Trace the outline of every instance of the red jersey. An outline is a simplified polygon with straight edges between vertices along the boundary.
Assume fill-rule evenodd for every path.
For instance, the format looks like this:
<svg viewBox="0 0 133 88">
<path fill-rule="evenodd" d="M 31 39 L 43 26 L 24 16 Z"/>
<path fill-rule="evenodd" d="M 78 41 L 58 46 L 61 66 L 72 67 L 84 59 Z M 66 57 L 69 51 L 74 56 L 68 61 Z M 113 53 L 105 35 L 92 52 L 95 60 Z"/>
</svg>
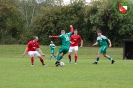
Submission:
<svg viewBox="0 0 133 88">
<path fill-rule="evenodd" d="M 78 42 L 82 40 L 81 36 L 79 35 L 73 35 L 70 37 L 70 41 L 73 42 L 69 45 L 72 46 L 78 46 Z M 72 45 L 72 43 L 73 43 L 73 44 Z"/>
<path fill-rule="evenodd" d="M 38 42 L 34 43 L 35 42 L 31 41 L 27 44 L 28 50 L 27 48 L 27 52 L 32 51 L 36 51 L 36 48 L 40 48 L 40 46 Z"/>
</svg>

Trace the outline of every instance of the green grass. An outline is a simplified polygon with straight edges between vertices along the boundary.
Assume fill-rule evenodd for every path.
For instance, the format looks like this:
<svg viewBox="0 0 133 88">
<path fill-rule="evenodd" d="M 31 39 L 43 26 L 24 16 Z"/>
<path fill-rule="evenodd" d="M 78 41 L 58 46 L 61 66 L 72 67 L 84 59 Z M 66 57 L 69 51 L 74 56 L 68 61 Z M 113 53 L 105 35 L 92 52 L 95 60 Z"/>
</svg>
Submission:
<svg viewBox="0 0 133 88">
<path fill-rule="evenodd" d="M 78 63 L 79 64 L 75 65 L 72 58 L 72 64 L 67 64 L 68 59 L 66 54 L 66 56 L 61 60 L 66 64 L 64 67 L 55 67 L 54 65 L 55 61 L 54 57 L 52 60 L 48 60 L 49 56 L 49 47 L 47 46 L 41 46 L 42 50 L 46 55 L 46 57 L 44 57 L 45 61 L 45 62 L 48 66 L 47 67 L 43 67 L 40 62 L 39 59 L 35 58 L 35 66 L 33 67 L 30 66 L 30 59 L 28 55 L 26 55 L 23 59 L 22 57 L 25 47 L 24 45 L 1 45 L 0 50 L 0 88 L 133 88 L 133 61 L 131 60 L 122 60 L 122 48 L 109 48 L 108 50 L 108 54 L 115 59 L 116 63 L 112 65 L 110 61 L 102 56 L 101 57 L 98 65 L 93 65 L 92 62 L 94 62 L 97 55 L 98 47 L 87 47 L 79 48 L 79 56 Z M 60 47 L 57 47 L 56 49 L 56 50 Z"/>
</svg>

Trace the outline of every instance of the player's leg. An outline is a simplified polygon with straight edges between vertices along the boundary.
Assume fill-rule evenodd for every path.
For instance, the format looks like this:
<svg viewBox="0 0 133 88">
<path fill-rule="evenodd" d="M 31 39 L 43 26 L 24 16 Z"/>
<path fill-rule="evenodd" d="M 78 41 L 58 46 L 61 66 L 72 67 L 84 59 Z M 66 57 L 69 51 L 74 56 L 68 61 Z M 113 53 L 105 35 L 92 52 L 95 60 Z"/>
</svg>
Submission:
<svg viewBox="0 0 133 88">
<path fill-rule="evenodd" d="M 66 53 L 63 52 L 61 56 L 60 57 L 60 61 Z"/>
<path fill-rule="evenodd" d="M 110 61 L 111 59 L 111 64 L 113 64 L 115 62 L 111 57 L 106 54 L 106 50 L 104 50 L 103 55 L 105 57 L 109 59 Z"/>
<path fill-rule="evenodd" d="M 56 57 L 55 53 L 54 55 L 53 53 L 52 56 Z"/>
<path fill-rule="evenodd" d="M 103 51 L 103 47 L 100 47 L 100 48 L 98 52 L 96 60 L 93 64 L 98 64 L 99 58 L 100 60 L 100 55 Z"/>
<path fill-rule="evenodd" d="M 72 63 L 71 62 L 71 52 L 68 52 L 68 59 L 69 57 L 68 64 Z"/>
<path fill-rule="evenodd" d="M 51 56 L 50 54 L 49 60 L 51 60 L 53 55 L 52 54 L 53 54 L 53 50 L 51 50 Z"/>
<path fill-rule="evenodd" d="M 77 64 L 78 54 L 78 46 L 75 46 L 74 49 L 74 57 L 75 61 L 74 64 Z"/>
<path fill-rule="evenodd" d="M 35 56 L 39 58 L 41 63 L 42 63 L 43 66 L 47 66 L 44 62 L 44 60 L 41 56 L 36 50 L 35 52 Z"/>
<path fill-rule="evenodd" d="M 56 55 L 54 53 L 54 49 L 52 52 L 52 57 L 53 55 L 56 59 Z"/>
<path fill-rule="evenodd" d="M 99 51 L 95 62 L 92 64 L 98 64 L 98 60 L 99 62 L 101 52 Z"/>
<path fill-rule="evenodd" d="M 111 57 L 106 54 L 104 54 L 102 55 L 110 60 L 113 60 Z"/>
<path fill-rule="evenodd" d="M 52 54 L 50 54 L 49 60 L 53 59 L 52 58 Z"/>
<path fill-rule="evenodd" d="M 69 47 L 64 47 L 66 46 L 60 48 L 58 54 L 57 52 L 58 57 L 56 62 L 56 66 L 58 66 L 60 63 L 60 61 L 63 57 L 69 50 Z M 59 56 L 62 52 L 63 54 L 60 56 Z"/>
<path fill-rule="evenodd" d="M 69 58 L 68 62 L 70 65 L 71 59 L 71 54 L 73 51 L 73 47 L 70 47 L 68 53 L 68 58 Z"/>
<path fill-rule="evenodd" d="M 37 57 L 39 58 L 41 63 L 42 63 L 43 66 L 48 66 L 44 63 L 44 59 L 40 56 Z"/>
<path fill-rule="evenodd" d="M 60 56 L 60 59 L 62 59 L 64 55 L 68 53 L 69 49 L 69 47 L 65 46 L 67 47 L 64 47 L 62 52 L 63 52 L 62 56 Z"/>
<path fill-rule="evenodd" d="M 74 64 L 77 64 L 78 52 L 76 49 L 74 52 L 74 61 L 75 59 Z"/>
<path fill-rule="evenodd" d="M 60 56 L 61 52 L 57 52 L 55 65 L 56 65 L 56 67 L 60 65 Z"/>
<path fill-rule="evenodd" d="M 60 59 L 60 54 L 61 54 L 63 49 L 61 48 L 60 48 L 57 53 L 55 57 L 56 59 Z"/>
<path fill-rule="evenodd" d="M 60 47 L 55 57 L 56 59 L 56 63 L 55 61 L 56 68 L 59 64 L 60 66 L 60 57 L 61 59 L 60 55 L 63 51 L 63 47 Z"/>
<path fill-rule="evenodd" d="M 34 55 L 33 51 L 29 51 L 28 54 L 30 55 L 31 65 L 32 66 L 34 66 Z"/>
</svg>

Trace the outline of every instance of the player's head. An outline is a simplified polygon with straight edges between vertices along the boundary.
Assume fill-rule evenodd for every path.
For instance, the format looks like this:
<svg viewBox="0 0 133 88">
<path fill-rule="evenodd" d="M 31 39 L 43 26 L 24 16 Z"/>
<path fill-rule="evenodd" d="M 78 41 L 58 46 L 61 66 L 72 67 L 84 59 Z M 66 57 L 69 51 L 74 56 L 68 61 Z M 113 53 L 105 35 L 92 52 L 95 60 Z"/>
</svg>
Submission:
<svg viewBox="0 0 133 88">
<path fill-rule="evenodd" d="M 98 30 L 97 33 L 98 36 L 101 36 L 102 35 L 102 31 L 100 30 Z"/>
<path fill-rule="evenodd" d="M 53 44 L 53 41 L 49 42 L 52 44 Z"/>
<path fill-rule="evenodd" d="M 33 36 L 34 43 L 35 42 L 37 42 L 39 38 L 37 37 L 39 36 Z"/>
<path fill-rule="evenodd" d="M 61 30 L 61 34 L 65 34 L 65 30 Z"/>
<path fill-rule="evenodd" d="M 74 34 L 77 34 L 78 32 L 78 30 L 76 28 L 74 31 Z"/>
</svg>

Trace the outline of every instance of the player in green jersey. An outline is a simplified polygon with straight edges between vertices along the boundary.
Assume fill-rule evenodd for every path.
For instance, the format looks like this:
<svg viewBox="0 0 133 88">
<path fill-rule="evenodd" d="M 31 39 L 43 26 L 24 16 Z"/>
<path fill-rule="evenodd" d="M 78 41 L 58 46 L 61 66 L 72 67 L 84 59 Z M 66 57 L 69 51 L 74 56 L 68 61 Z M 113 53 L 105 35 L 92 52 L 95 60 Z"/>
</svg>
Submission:
<svg viewBox="0 0 133 88">
<path fill-rule="evenodd" d="M 101 30 L 98 30 L 97 33 L 98 37 L 97 38 L 96 43 L 93 44 L 93 46 L 98 45 L 99 43 L 100 47 L 100 50 L 99 48 L 98 54 L 96 60 L 93 64 L 98 64 L 98 62 L 100 58 L 100 54 L 102 53 L 104 57 L 109 58 L 107 59 L 111 60 L 111 64 L 113 64 L 115 62 L 111 57 L 106 54 L 106 49 L 107 51 L 108 46 L 111 47 L 112 46 L 111 42 L 106 36 L 102 35 L 102 34 Z M 109 42 L 109 45 L 108 44 Z"/>
<path fill-rule="evenodd" d="M 70 32 L 69 33 L 65 33 L 65 30 L 61 30 L 61 35 L 57 36 L 49 36 L 49 38 L 60 38 L 62 41 L 62 45 L 59 49 L 57 53 L 56 58 L 57 60 L 55 64 L 56 66 L 60 65 L 60 61 L 63 57 L 68 51 L 70 46 L 70 37 L 74 31 L 73 27 L 74 26 L 70 25 Z M 62 54 L 62 55 L 59 54 L 63 53 Z"/>
<path fill-rule="evenodd" d="M 54 41 L 51 41 L 49 46 L 50 48 L 51 54 L 49 59 L 51 60 L 52 58 L 53 55 L 55 58 L 54 51 L 55 47 L 56 47 L 54 43 L 52 42 Z"/>
</svg>

